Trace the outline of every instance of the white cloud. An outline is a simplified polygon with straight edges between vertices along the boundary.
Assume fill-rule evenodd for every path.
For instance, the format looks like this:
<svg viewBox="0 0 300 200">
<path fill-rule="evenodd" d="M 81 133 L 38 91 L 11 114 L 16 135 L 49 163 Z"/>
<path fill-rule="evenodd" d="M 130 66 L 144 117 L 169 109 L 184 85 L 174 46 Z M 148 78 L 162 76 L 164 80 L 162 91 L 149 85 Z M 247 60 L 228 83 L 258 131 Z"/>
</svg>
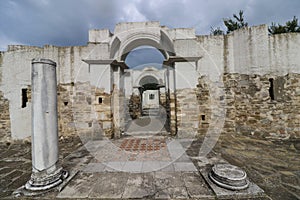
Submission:
<svg viewBox="0 0 300 200">
<path fill-rule="evenodd" d="M 125 15 L 120 18 L 121 21 L 135 22 L 138 21 L 147 21 L 147 19 L 144 15 L 140 13 L 138 9 L 137 9 L 135 4 L 131 3 L 128 3 L 130 4 L 125 5 L 123 9 L 124 14 Z"/>
</svg>

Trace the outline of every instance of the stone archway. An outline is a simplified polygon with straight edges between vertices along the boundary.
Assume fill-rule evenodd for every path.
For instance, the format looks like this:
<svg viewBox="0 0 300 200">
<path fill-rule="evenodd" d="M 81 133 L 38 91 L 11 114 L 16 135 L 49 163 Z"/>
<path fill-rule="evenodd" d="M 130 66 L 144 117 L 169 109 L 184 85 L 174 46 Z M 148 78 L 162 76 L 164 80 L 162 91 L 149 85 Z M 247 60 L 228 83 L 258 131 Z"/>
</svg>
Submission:
<svg viewBox="0 0 300 200">
<path fill-rule="evenodd" d="M 153 115 L 157 116 L 159 113 L 160 99 L 160 95 L 159 88 L 164 86 L 159 84 L 159 82 L 154 76 L 150 75 L 145 75 L 140 79 L 139 84 L 139 88 L 141 99 L 141 112 L 142 116 L 149 115 Z"/>
<path fill-rule="evenodd" d="M 127 30 L 118 35 L 114 36 L 111 41 L 110 57 L 115 61 L 124 66 L 125 66 L 127 72 L 128 72 L 128 68 L 125 63 L 126 58 L 129 53 L 134 49 L 143 46 L 150 46 L 156 49 L 161 52 L 164 57 L 164 64 L 165 66 L 163 78 L 160 78 L 155 75 L 156 74 L 151 72 L 151 69 L 144 73 L 151 75 L 155 78 L 147 84 L 143 84 L 140 80 L 133 80 L 136 78 L 132 78 L 134 83 L 132 84 L 132 88 L 138 89 L 140 104 L 140 116 L 151 115 L 158 115 L 161 101 L 160 98 L 160 88 L 166 87 L 166 82 L 169 82 L 168 86 L 169 88 L 171 83 L 173 88 L 175 88 L 174 83 L 170 81 L 166 81 L 163 85 L 161 79 L 168 79 L 170 73 L 165 73 L 168 70 L 167 65 L 172 68 L 172 64 L 168 62 L 171 56 L 175 55 L 173 43 L 167 33 L 159 27 L 152 27 L 143 30 L 141 29 L 137 29 Z M 170 103 L 169 99 L 171 99 L 169 90 L 165 90 L 163 95 L 166 103 Z M 125 111 L 120 111 L 119 109 L 119 114 L 123 112 L 121 115 L 125 116 L 126 119 L 126 106 L 124 103 Z M 128 123 L 125 119 L 121 124 L 123 123 L 124 129 L 125 130 Z M 168 119 L 170 119 L 170 109 L 168 109 L 169 114 Z M 123 99 L 126 103 L 126 94 Z M 173 120 L 174 124 L 173 127 L 175 127 L 176 121 Z M 169 106 L 164 105 L 164 108 L 172 106 L 168 105 Z M 123 82 L 125 88 L 127 83 Z M 172 109 L 175 111 L 175 104 Z M 142 78 L 142 74 L 138 79 Z M 133 72 L 131 72 L 131 78 Z M 119 98 L 118 94 L 116 98 Z M 118 88 L 121 90 L 123 88 Z M 175 128 L 172 130 L 176 130 Z"/>
<path fill-rule="evenodd" d="M 140 124 L 140 128 L 139 126 L 137 130 L 146 132 L 151 131 L 153 132 L 153 130 L 146 130 L 152 127 L 146 126 L 148 124 L 143 122 L 147 121 L 155 121 L 162 125 L 162 130 L 169 132 L 169 124 L 170 120 L 167 120 L 166 105 L 166 96 L 167 96 L 165 88 L 166 85 L 164 80 L 166 77 L 166 69 L 158 69 L 151 67 L 147 67 L 143 70 L 130 70 L 133 78 L 133 86 L 134 90 L 130 98 L 129 109 L 131 113 L 131 120 L 129 120 L 127 125 L 126 132 L 130 132 L 135 131 L 131 126 L 133 123 Z M 135 77 L 137 73 L 139 76 Z"/>
<path fill-rule="evenodd" d="M 184 40 L 193 42 L 194 37 L 193 30 L 185 30 L 184 35 L 180 34 L 177 30 L 169 30 L 159 24 L 159 22 L 142 22 L 140 23 L 121 23 L 116 26 L 113 34 L 106 30 L 96 30 L 92 32 L 90 36 L 93 42 L 89 46 L 92 50 L 89 54 L 88 58 L 83 60 L 89 64 L 90 83 L 92 87 L 104 89 L 104 94 L 110 101 L 110 105 L 97 105 L 99 109 L 97 108 L 99 118 L 97 119 L 101 125 L 102 128 L 112 132 L 111 137 L 120 137 L 124 131 L 126 123 L 126 110 L 124 109 L 126 100 L 126 93 L 128 78 L 131 83 L 131 88 L 137 89 L 139 85 L 134 82 L 137 78 L 133 76 L 125 62 L 126 57 L 131 50 L 141 46 L 150 46 L 155 48 L 161 52 L 164 56 L 163 67 L 164 95 L 166 105 L 166 109 L 170 123 L 170 133 L 175 136 L 177 132 L 176 85 L 182 82 L 177 80 L 176 75 L 177 71 L 175 68 L 180 61 L 186 63 L 191 62 L 195 63 L 199 58 L 194 56 L 189 56 L 188 48 L 177 48 L 182 45 L 182 41 Z M 111 112 L 106 115 L 101 114 L 101 110 L 108 110 Z M 149 92 L 148 96 L 152 98 L 154 94 Z M 177 46 L 175 44 L 175 41 L 179 42 Z M 102 78 L 96 75 L 101 74 Z M 94 98 L 98 98 L 97 93 Z M 184 68 L 178 69 L 184 71 Z M 177 56 L 178 53 L 182 56 Z"/>
</svg>

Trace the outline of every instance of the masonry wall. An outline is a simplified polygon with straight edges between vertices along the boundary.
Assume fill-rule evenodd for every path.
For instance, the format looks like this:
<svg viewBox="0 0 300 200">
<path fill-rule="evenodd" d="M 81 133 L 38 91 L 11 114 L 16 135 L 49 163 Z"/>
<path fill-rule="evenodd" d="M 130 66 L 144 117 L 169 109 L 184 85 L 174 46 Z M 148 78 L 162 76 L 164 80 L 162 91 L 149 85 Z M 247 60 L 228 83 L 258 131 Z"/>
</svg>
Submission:
<svg viewBox="0 0 300 200">
<path fill-rule="evenodd" d="M 201 36 L 197 37 L 201 47 L 206 50 L 202 52 L 203 57 L 198 61 L 198 75 L 197 96 L 199 107 L 199 135 L 206 134 L 212 125 L 211 123 L 218 118 L 211 114 L 216 110 L 213 106 L 217 103 L 212 101 L 218 98 L 212 98 L 213 85 L 220 89 L 219 98 L 219 102 L 224 103 L 224 107 L 226 111 L 222 132 L 225 133 L 253 135 L 270 138 L 277 138 L 300 137 L 299 126 L 299 118 L 300 114 L 299 105 L 299 99 L 300 53 L 299 49 L 300 43 L 300 34 L 294 33 L 269 36 L 267 30 L 267 26 L 263 25 L 262 26 L 252 27 L 241 29 L 224 36 Z"/>
<path fill-rule="evenodd" d="M 87 63 L 83 62 L 82 59 L 89 56 L 90 52 L 94 50 L 94 44 L 82 47 L 64 47 L 44 46 L 43 48 L 35 47 L 14 45 L 9 47 L 7 52 L 1 52 L 0 63 L 1 83 L 0 88 L 1 92 L 0 103 L 3 107 L 4 114 L 9 116 L 1 116 L 1 123 L 3 127 L 3 134 L 14 139 L 22 139 L 31 135 L 31 72 L 31 59 L 41 57 L 53 60 L 57 63 L 58 95 L 59 129 L 60 135 L 66 135 L 75 134 L 80 130 L 86 129 L 87 131 L 91 131 L 92 123 L 93 119 L 91 115 L 91 101 L 96 101 L 95 97 L 92 99 L 89 71 L 89 67 Z M 23 93 L 26 89 L 26 101 L 24 105 Z M 110 84 L 107 84 L 109 93 Z M 84 120 L 80 121 L 80 115 Z M 83 87 L 80 85 L 86 85 Z M 0 138 L 6 138 L 4 136 Z"/>
<path fill-rule="evenodd" d="M 74 84 L 59 84 L 57 89 L 58 95 L 57 94 L 58 114 L 58 121 L 59 133 L 61 133 L 61 135 L 68 135 L 76 133 L 76 123 L 74 122 L 73 109 L 73 104 L 74 88 Z"/>
<path fill-rule="evenodd" d="M 184 137 L 192 133 L 204 134 L 213 126 L 212 121 L 221 116 L 225 119 L 223 130 L 226 133 L 252 134 L 269 137 L 299 137 L 299 106 L 300 42 L 300 33 L 281 34 L 270 36 L 265 25 L 240 29 L 224 36 L 196 36 L 193 29 L 169 29 L 165 27 L 159 27 L 159 23 L 137 23 L 141 27 L 155 26 L 158 35 L 162 29 L 169 34 L 173 42 L 169 48 L 174 45 L 174 54 L 184 57 L 198 57 L 198 61 L 177 62 L 169 68 L 169 79 L 170 99 L 166 96 L 165 101 L 170 102 L 170 128 L 172 133 L 176 132 Z M 113 114 L 112 100 L 114 79 L 111 67 L 107 62 L 113 56 L 109 42 L 112 38 L 110 33 L 105 31 L 102 36 L 86 46 L 78 47 L 56 47 L 47 45 L 42 48 L 16 45 L 9 46 L 8 51 L 0 53 L 0 100 L 1 118 L 0 122 L 1 138 L 9 137 L 20 139 L 30 136 L 31 132 L 31 101 L 30 97 L 31 71 L 31 58 L 41 57 L 51 59 L 57 63 L 59 122 L 60 133 L 68 135 L 78 132 L 85 134 L 89 137 L 97 137 L 97 131 L 101 129 L 106 136 L 112 136 L 110 130 L 114 127 Z M 119 98 L 117 102 L 122 108 L 127 87 L 121 88 L 116 94 Z M 86 64 L 83 59 L 94 61 L 101 60 L 106 62 Z M 118 25 L 117 33 L 121 27 L 128 29 L 135 24 L 130 22 L 130 26 Z M 124 31 L 124 37 L 119 41 L 124 42 L 127 37 Z M 223 103 L 226 109 L 226 113 L 222 113 Z M 121 114 L 119 120 L 123 124 L 121 117 L 125 115 Z M 135 29 L 129 33 L 135 35 Z M 102 37 L 107 38 L 102 41 Z"/>
<path fill-rule="evenodd" d="M 9 103 L 8 99 L 5 98 L 3 93 L 1 90 L 0 95 L 0 141 L 9 139 L 11 136 L 11 131 L 10 126 L 11 120 L 10 122 L 9 107 Z M 4 53 L 0 52 L 0 73 L 1 83 L 2 81 L 2 66 L 3 54 Z"/>
<path fill-rule="evenodd" d="M 240 134 L 268 138 L 299 138 L 300 136 L 300 81 L 300 74 L 288 74 L 284 76 L 264 75 L 254 75 L 238 74 L 224 74 L 223 79 L 224 79 L 225 103 L 226 117 L 222 133 L 229 134 Z M 215 119 L 211 114 L 210 104 L 211 98 L 209 94 L 210 89 L 203 81 L 203 77 L 199 78 L 198 93 L 198 101 L 201 107 L 201 114 L 206 116 L 205 119 L 200 120 L 200 124 L 199 135 L 206 135 L 208 128 Z"/>
<path fill-rule="evenodd" d="M 1 137 L 0 141 L 8 140 L 11 136 L 11 131 L 10 126 L 11 120 L 10 122 L 9 107 L 9 101 L 5 98 L 4 97 L 2 92 L 0 92 L 0 139 Z"/>
</svg>

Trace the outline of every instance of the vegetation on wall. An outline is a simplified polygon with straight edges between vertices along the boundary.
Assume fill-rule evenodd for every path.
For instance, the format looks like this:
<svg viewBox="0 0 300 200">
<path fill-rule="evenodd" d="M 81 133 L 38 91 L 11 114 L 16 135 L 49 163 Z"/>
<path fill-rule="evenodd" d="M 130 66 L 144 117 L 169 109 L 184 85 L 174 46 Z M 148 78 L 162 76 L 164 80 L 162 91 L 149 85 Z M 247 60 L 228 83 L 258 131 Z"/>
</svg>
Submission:
<svg viewBox="0 0 300 200">
<path fill-rule="evenodd" d="M 248 24 L 245 20 L 244 18 L 244 14 L 243 10 L 240 10 L 238 14 L 233 14 L 233 18 L 226 18 L 222 20 L 224 24 L 227 29 L 228 30 L 224 31 L 219 27 L 216 28 L 212 27 L 211 28 L 210 34 L 213 35 L 222 35 L 227 34 L 235 30 L 248 26 Z M 295 15 L 292 20 L 286 22 L 285 25 L 277 24 L 273 22 L 272 22 L 271 26 L 269 26 L 268 30 L 270 34 L 277 34 L 295 32 L 300 32 L 300 27 L 298 23 L 298 19 Z"/>
<path fill-rule="evenodd" d="M 238 14 L 239 15 L 233 14 L 233 19 L 229 18 L 227 18 L 223 19 L 223 22 L 227 29 L 226 32 L 227 34 L 233 31 L 241 28 L 249 26 L 248 25 L 248 24 L 244 19 L 244 13 L 241 9 Z M 211 35 L 223 35 L 226 33 L 219 27 L 215 28 L 211 27 Z"/>
<path fill-rule="evenodd" d="M 286 24 L 284 25 L 277 24 L 277 26 L 273 21 L 270 27 L 268 29 L 269 33 L 272 34 L 288 33 L 293 32 L 300 32 L 300 27 L 298 23 L 298 20 L 296 16 L 294 16 L 292 20 L 286 22 Z"/>
<path fill-rule="evenodd" d="M 224 35 L 224 31 L 220 29 L 222 28 L 218 27 L 216 28 L 212 27 L 211 28 L 210 34 L 213 35 Z"/>
<path fill-rule="evenodd" d="M 243 12 L 244 11 L 240 10 L 238 15 L 234 14 L 233 15 L 233 19 L 223 19 L 224 25 L 226 26 L 227 30 L 227 34 L 233 31 L 241 28 L 249 26 L 248 25 L 248 24 L 244 19 Z"/>
</svg>

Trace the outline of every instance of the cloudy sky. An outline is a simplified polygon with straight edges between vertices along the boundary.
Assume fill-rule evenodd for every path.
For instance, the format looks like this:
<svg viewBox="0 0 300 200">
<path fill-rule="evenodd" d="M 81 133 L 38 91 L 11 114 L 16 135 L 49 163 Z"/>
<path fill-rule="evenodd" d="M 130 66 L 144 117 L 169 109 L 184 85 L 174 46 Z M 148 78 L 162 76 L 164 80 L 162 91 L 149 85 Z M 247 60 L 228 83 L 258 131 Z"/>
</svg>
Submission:
<svg viewBox="0 0 300 200">
<path fill-rule="evenodd" d="M 165 25 L 172 28 L 189 27 L 195 27 L 197 34 L 209 34 L 211 26 L 215 27 L 219 26 L 223 28 L 222 19 L 232 17 L 232 13 L 238 13 L 239 10 L 244 10 L 246 20 L 250 25 L 267 24 L 274 22 L 283 23 L 293 18 L 293 16 L 300 17 L 300 0 L 0 0 L 0 50 L 5 51 L 8 44 L 21 44 L 39 46 L 49 44 L 61 46 L 78 45 L 86 45 L 89 29 L 100 28 L 108 28 L 112 31 L 116 23 L 124 21 L 160 21 L 161 25 Z"/>
</svg>

